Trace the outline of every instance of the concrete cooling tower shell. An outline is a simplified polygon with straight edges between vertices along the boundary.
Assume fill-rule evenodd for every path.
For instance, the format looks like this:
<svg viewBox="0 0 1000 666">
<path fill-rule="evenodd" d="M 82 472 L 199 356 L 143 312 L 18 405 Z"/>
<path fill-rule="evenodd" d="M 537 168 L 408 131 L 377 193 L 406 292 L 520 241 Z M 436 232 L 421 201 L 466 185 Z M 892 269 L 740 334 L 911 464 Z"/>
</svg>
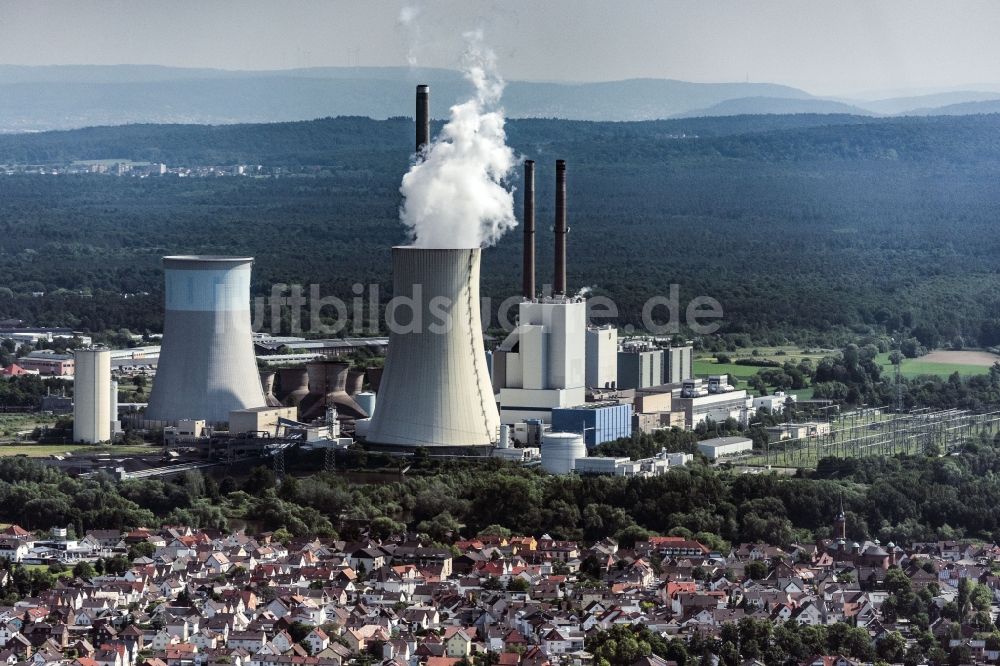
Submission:
<svg viewBox="0 0 1000 666">
<path fill-rule="evenodd" d="M 378 389 L 378 408 L 372 418 L 367 440 L 371 443 L 402 447 L 463 447 L 492 445 L 497 440 L 500 422 L 485 357 L 480 310 L 479 283 L 481 251 L 477 249 L 430 249 L 396 246 L 392 251 L 394 298 L 387 311 L 390 336 L 387 358 Z"/>
<path fill-rule="evenodd" d="M 362 391 L 365 378 L 365 372 L 360 370 L 349 370 L 347 377 L 346 391 L 349 396 L 355 396 Z"/>
<path fill-rule="evenodd" d="M 301 401 L 309 394 L 308 381 L 308 374 L 305 368 L 295 368 L 291 369 L 283 369 L 279 371 L 280 395 L 280 399 L 285 406 L 298 406 Z"/>
<path fill-rule="evenodd" d="M 299 420 L 307 421 L 325 416 L 328 406 L 336 407 L 339 419 L 352 419 L 365 418 L 369 415 L 346 392 L 349 370 L 349 364 L 332 361 L 316 361 L 307 364 L 309 393 L 299 404 Z"/>
<path fill-rule="evenodd" d="M 366 369 L 366 377 L 371 391 L 376 393 L 378 392 L 384 368 L 372 366 Z"/>
<path fill-rule="evenodd" d="M 175 422 L 181 419 L 203 419 L 211 424 L 228 422 L 230 411 L 266 406 L 258 372 L 252 341 L 250 302 L 250 281 L 253 258 L 214 256 L 168 256 L 163 259 L 165 278 L 165 314 L 163 338 L 157 371 L 145 416 L 146 421 Z"/>
<path fill-rule="evenodd" d="M 259 375 L 264 396 L 266 406 L 271 407 L 277 407 L 281 406 L 281 402 L 274 394 L 274 388 L 276 373 L 272 371 L 260 371 Z"/>
</svg>

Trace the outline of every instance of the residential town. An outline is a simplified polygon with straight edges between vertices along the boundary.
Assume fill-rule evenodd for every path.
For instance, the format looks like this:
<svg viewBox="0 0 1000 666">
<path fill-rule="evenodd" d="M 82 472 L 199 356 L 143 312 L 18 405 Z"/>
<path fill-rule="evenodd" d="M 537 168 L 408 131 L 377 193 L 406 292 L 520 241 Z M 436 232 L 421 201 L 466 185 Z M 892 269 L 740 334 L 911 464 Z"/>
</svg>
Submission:
<svg viewBox="0 0 1000 666">
<path fill-rule="evenodd" d="M 786 548 L 748 542 L 719 553 L 686 536 L 650 537 L 626 549 L 609 537 L 591 545 L 542 537 L 485 534 L 444 545 L 413 534 L 354 542 L 315 538 L 295 539 L 282 531 L 252 535 L 166 526 L 160 529 L 91 530 L 78 539 L 60 527 L 41 537 L 13 524 L 0 533 L 0 583 L 7 605 L 0 608 L 0 661 L 35 666 L 339 666 L 346 663 L 391 666 L 452 666 L 476 663 L 507 666 L 590 666 L 601 634 L 621 625 L 679 644 L 710 646 L 709 656 L 726 661 L 726 638 L 760 621 L 775 626 L 847 626 L 866 635 L 881 657 L 933 639 L 930 649 L 957 650 L 970 661 L 997 661 L 1000 647 L 980 632 L 990 631 L 1000 593 L 1000 546 L 952 541 L 913 544 L 906 548 L 890 543 L 847 541 L 843 511 L 833 519 L 834 539 Z M 818 666 L 841 666 L 868 661 L 845 654 L 816 654 L 793 661 Z M 26 595 L 15 577 L 46 566 L 55 576 Z M 907 597 L 928 599 L 926 617 L 908 619 L 902 604 Z M 956 607 L 967 603 L 982 611 L 967 620 L 954 621 Z M 645 666 L 678 663 L 645 653 L 640 660 Z"/>
</svg>

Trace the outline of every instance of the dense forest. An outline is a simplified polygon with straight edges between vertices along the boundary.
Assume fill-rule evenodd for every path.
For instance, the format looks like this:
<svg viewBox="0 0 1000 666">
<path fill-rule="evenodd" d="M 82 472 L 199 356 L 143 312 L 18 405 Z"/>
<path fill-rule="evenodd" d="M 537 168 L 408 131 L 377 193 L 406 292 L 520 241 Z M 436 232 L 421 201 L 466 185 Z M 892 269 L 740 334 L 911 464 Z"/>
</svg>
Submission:
<svg viewBox="0 0 1000 666">
<path fill-rule="evenodd" d="M 890 119 L 804 115 L 696 119 L 629 123 L 516 120 L 508 124 L 510 142 L 522 155 L 538 160 L 539 267 L 543 284 L 551 264 L 552 159 L 569 160 L 571 233 L 569 283 L 615 299 L 622 323 L 641 324 L 642 303 L 678 283 L 682 308 L 694 295 L 714 296 L 724 307 L 723 333 L 748 335 L 757 341 L 838 344 L 866 334 L 906 335 L 921 327 L 930 346 L 962 336 L 968 346 L 1000 344 L 1000 236 L 994 231 L 1000 206 L 1000 115 Z M 397 218 L 399 180 L 408 163 L 413 124 L 407 119 L 336 118 L 310 122 L 216 127 L 144 125 L 0 137 L 0 163 L 60 163 L 74 159 L 123 158 L 181 164 L 317 165 L 306 178 L 210 178 L 10 175 L 0 178 L 0 318 L 18 317 L 36 324 L 59 324 L 91 329 L 158 330 L 160 323 L 160 256 L 171 252 L 247 253 L 257 257 L 253 290 L 263 296 L 274 283 L 320 284 L 322 293 L 350 297 L 353 283 L 390 284 L 389 247 L 406 240 Z M 484 255 L 483 294 L 499 299 L 517 292 L 521 238 L 515 230 Z"/>
<path fill-rule="evenodd" d="M 307 453 L 289 452 L 287 467 L 308 475 L 297 478 L 293 473 L 278 483 L 268 469 L 260 466 L 241 478 L 211 478 L 194 471 L 172 481 L 140 480 L 115 483 L 106 478 L 72 479 L 33 460 L 4 458 L 0 462 L 0 521 L 15 521 L 35 530 L 69 523 L 79 531 L 103 527 L 126 527 L 159 522 L 218 528 L 285 529 L 292 535 L 335 534 L 351 538 L 363 530 L 382 536 L 410 528 L 442 541 L 455 534 L 472 535 L 495 524 L 517 532 L 593 541 L 612 534 L 627 546 L 651 533 L 691 535 L 722 551 L 730 544 L 754 540 L 783 545 L 829 536 L 836 507 L 843 498 L 850 539 L 874 538 L 900 543 L 968 537 L 995 541 L 1000 538 L 1000 517 L 993 509 L 1000 500 L 1000 436 L 970 444 L 959 456 L 821 460 L 816 472 L 800 471 L 798 477 L 738 474 L 697 462 L 655 478 L 553 476 L 494 460 L 484 463 L 439 462 L 417 455 L 410 474 L 396 481 L 357 486 L 342 475 L 314 472 L 323 464 Z M 353 450 L 344 465 L 392 465 L 385 455 Z"/>
</svg>

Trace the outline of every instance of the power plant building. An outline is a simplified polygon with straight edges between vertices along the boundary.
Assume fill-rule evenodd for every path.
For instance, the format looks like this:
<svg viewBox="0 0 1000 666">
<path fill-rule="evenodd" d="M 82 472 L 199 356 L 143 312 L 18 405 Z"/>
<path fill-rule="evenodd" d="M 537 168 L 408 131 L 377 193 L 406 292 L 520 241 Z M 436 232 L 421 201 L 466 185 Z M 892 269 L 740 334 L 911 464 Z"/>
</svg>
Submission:
<svg viewBox="0 0 1000 666">
<path fill-rule="evenodd" d="M 566 273 L 566 237 L 568 230 L 566 212 L 566 163 L 558 159 L 556 166 L 555 244 L 553 296 L 539 299 L 535 293 L 534 236 L 534 162 L 525 163 L 523 301 L 519 306 L 518 324 L 493 354 L 492 378 L 499 395 L 501 423 L 512 424 L 531 419 L 549 422 L 555 409 L 583 404 L 586 399 L 586 304 L 583 299 L 567 296 Z"/>
<path fill-rule="evenodd" d="M 394 296 L 386 314 L 390 330 L 388 353 L 378 392 L 378 406 L 368 426 L 367 441 L 375 444 L 403 447 L 476 447 L 493 445 L 499 437 L 500 420 L 486 362 L 481 323 L 479 285 L 481 249 L 428 249 L 412 247 L 394 247 L 392 251 Z M 444 311 L 439 307 L 442 302 L 449 305 Z"/>
<path fill-rule="evenodd" d="M 552 431 L 557 432 L 582 433 L 588 449 L 599 444 L 630 436 L 632 432 L 633 408 L 631 404 L 604 403 L 590 403 L 577 407 L 552 409 Z"/>
<path fill-rule="evenodd" d="M 258 373 L 252 340 L 250 304 L 250 281 L 253 258 L 218 256 L 167 256 L 163 261 L 165 276 L 165 314 L 163 340 L 157 370 L 145 415 L 145 421 L 173 424 L 182 419 L 200 419 L 212 424 L 226 423 L 231 411 L 265 406 L 265 399 Z"/>
<path fill-rule="evenodd" d="M 663 350 L 663 359 L 662 382 L 666 384 L 678 383 L 693 377 L 693 346 L 687 345 L 685 346 L 669 347 Z"/>
<path fill-rule="evenodd" d="M 618 333 L 615 327 L 609 325 L 602 327 L 588 327 L 586 331 L 586 376 L 585 381 L 587 388 L 596 389 L 610 389 L 617 388 L 618 376 L 617 356 L 618 342 Z"/>
<path fill-rule="evenodd" d="M 118 417 L 112 414 L 111 388 L 111 351 L 104 349 L 80 349 L 75 352 L 75 369 L 73 415 L 73 441 L 91 444 L 110 441 L 112 432 L 112 421 Z"/>
<path fill-rule="evenodd" d="M 586 304 L 582 300 L 559 298 L 539 301 L 525 301 L 520 304 L 518 326 L 504 341 L 494 355 L 494 379 L 500 382 L 500 421 L 509 424 L 528 419 L 540 419 L 548 423 L 554 409 L 583 404 L 586 400 L 585 371 L 586 340 Z"/>
<path fill-rule="evenodd" d="M 699 452 L 714 461 L 724 457 L 752 452 L 753 448 L 753 444 L 751 439 L 743 437 L 733 436 L 735 437 L 723 437 L 706 440 L 699 442 L 697 446 Z"/>
<path fill-rule="evenodd" d="M 617 389 L 639 389 L 663 385 L 663 350 L 657 349 L 638 349 L 631 347 L 626 347 L 617 353 Z"/>
</svg>

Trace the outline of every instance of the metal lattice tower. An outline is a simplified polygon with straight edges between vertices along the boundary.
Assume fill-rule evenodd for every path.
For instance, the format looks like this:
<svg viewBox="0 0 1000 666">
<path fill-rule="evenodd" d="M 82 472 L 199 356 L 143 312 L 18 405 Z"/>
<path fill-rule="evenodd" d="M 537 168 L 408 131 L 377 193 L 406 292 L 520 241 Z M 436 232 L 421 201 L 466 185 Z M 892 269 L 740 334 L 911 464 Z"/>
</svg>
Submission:
<svg viewBox="0 0 1000 666">
<path fill-rule="evenodd" d="M 275 476 L 278 481 L 282 480 L 285 474 L 285 467 L 284 450 L 280 448 L 274 451 L 272 458 L 273 469 Z"/>
</svg>

